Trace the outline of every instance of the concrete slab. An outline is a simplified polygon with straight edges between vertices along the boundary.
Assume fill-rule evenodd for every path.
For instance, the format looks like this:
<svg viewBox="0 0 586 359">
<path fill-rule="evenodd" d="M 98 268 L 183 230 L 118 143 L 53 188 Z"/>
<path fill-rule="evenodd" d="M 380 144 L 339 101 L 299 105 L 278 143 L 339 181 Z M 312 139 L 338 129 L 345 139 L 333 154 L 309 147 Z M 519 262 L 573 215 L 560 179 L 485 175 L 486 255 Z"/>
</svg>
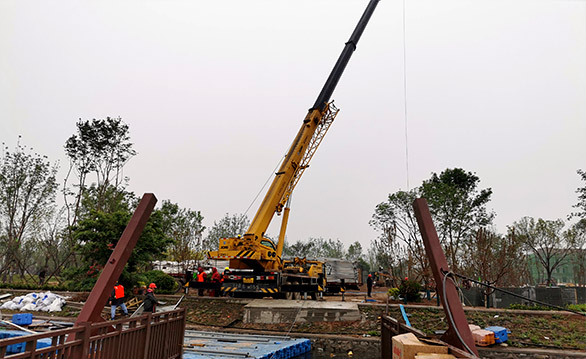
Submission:
<svg viewBox="0 0 586 359">
<path fill-rule="evenodd" d="M 336 321 L 352 321 L 361 320 L 361 316 L 357 303 L 345 302 L 309 301 L 297 300 L 267 300 L 259 299 L 251 302 L 244 307 L 244 323 L 253 323 L 278 324 L 278 323 Z"/>
</svg>

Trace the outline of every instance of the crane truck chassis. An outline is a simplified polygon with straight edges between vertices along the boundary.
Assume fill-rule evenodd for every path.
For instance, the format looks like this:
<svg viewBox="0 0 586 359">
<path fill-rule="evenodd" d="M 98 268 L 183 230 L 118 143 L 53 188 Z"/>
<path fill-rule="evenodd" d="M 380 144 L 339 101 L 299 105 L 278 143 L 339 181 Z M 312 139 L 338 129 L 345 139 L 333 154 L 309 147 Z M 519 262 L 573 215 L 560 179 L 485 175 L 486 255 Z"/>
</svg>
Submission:
<svg viewBox="0 0 586 359">
<path fill-rule="evenodd" d="M 292 298 L 308 294 L 314 299 L 324 293 L 326 282 L 326 274 L 324 262 L 302 258 L 295 258 L 291 260 L 282 260 L 282 255 L 289 212 L 290 199 L 292 192 L 331 125 L 338 112 L 330 98 L 379 0 L 370 0 L 368 5 L 344 48 L 314 104 L 309 110 L 278 171 L 246 233 L 241 236 L 219 239 L 218 251 L 209 251 L 208 258 L 218 260 L 229 260 L 229 269 L 225 271 L 222 282 L 217 283 L 190 281 L 190 288 L 220 289 L 224 294 L 250 296 L 257 295 Z M 265 233 L 275 213 L 282 216 L 281 226 L 277 244 L 265 237 Z"/>
</svg>

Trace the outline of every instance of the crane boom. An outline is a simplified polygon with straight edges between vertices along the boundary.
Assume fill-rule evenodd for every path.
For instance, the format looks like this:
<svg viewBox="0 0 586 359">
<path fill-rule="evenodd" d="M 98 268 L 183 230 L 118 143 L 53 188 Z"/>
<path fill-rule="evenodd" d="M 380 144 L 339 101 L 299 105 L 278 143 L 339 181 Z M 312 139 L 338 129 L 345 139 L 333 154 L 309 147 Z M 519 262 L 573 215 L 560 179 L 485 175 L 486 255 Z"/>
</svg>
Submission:
<svg viewBox="0 0 586 359">
<path fill-rule="evenodd" d="M 218 250 L 209 252 L 208 256 L 212 259 L 228 259 L 230 263 L 229 270 L 225 276 L 222 291 L 226 293 L 248 292 L 252 293 L 279 294 L 322 293 L 325 285 L 325 274 L 322 262 L 296 258 L 292 261 L 285 261 L 281 259 L 288 214 L 287 204 L 292 192 L 339 111 L 329 99 L 356 47 L 358 42 L 379 0 L 370 0 L 354 31 L 345 45 L 337 61 L 313 106 L 308 112 L 267 192 L 246 233 L 241 237 L 220 239 Z M 265 233 L 275 214 L 280 212 L 285 208 L 278 244 L 265 237 Z"/>
<path fill-rule="evenodd" d="M 253 236 L 257 239 L 262 238 L 271 221 L 274 214 L 281 211 L 292 190 L 291 183 L 296 184 L 298 179 L 308 165 L 309 160 L 316 150 L 336 115 L 338 111 L 328 102 L 346 66 L 349 61 L 366 26 L 379 1 L 380 0 L 371 0 L 365 10 L 354 31 L 345 45 L 337 61 L 313 106 L 308 112 L 299 131 L 286 155 L 284 160 L 262 202 L 245 236 Z M 303 161 L 305 155 L 309 150 L 310 157 Z"/>
</svg>

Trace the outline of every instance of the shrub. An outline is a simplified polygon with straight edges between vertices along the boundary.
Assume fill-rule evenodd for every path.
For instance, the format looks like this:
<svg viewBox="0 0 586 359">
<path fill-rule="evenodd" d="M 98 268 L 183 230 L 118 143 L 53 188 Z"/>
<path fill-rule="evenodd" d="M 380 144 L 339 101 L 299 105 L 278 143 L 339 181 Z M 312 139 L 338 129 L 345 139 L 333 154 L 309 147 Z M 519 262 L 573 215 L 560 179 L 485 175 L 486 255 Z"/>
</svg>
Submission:
<svg viewBox="0 0 586 359">
<path fill-rule="evenodd" d="M 396 300 L 397 299 L 399 298 L 400 292 L 399 288 L 390 288 L 387 293 L 388 296 Z"/>
<path fill-rule="evenodd" d="M 157 291 L 161 293 L 174 293 L 177 288 L 178 284 L 173 277 L 161 271 L 157 270 L 147 272 L 143 274 L 145 278 L 147 283 L 155 283 L 157 286 Z"/>
<path fill-rule="evenodd" d="M 567 305 L 567 308 L 572 310 L 586 313 L 586 303 L 582 304 L 573 304 Z"/>
<path fill-rule="evenodd" d="M 509 305 L 509 309 L 522 310 L 530 310 L 543 311 L 547 311 L 556 310 L 552 308 L 547 306 L 537 305 L 530 305 L 514 303 Z"/>
<path fill-rule="evenodd" d="M 403 280 L 399 288 L 399 294 L 408 301 L 413 302 L 418 302 L 422 300 L 419 293 L 421 291 L 422 287 L 420 283 L 416 281 L 412 280 Z"/>
<path fill-rule="evenodd" d="M 65 285 L 69 290 L 74 291 L 91 291 L 96 283 L 99 273 L 92 273 L 92 275 L 88 275 L 89 267 L 85 265 L 84 267 L 70 268 L 64 270 L 62 274 L 66 280 Z"/>
</svg>

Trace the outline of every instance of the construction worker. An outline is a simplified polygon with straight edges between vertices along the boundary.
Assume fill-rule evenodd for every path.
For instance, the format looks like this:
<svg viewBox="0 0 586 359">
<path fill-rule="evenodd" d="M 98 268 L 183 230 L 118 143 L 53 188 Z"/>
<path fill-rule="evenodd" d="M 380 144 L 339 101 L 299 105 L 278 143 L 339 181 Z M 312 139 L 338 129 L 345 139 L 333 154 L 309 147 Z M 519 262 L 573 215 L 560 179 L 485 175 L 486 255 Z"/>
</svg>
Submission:
<svg viewBox="0 0 586 359">
<path fill-rule="evenodd" d="M 217 270 L 217 268 L 213 267 L 212 270 L 212 277 L 211 279 L 212 283 L 217 283 L 217 285 L 220 285 L 221 281 L 221 276 Z M 217 290 L 215 289 L 213 289 L 210 295 L 213 297 L 217 296 Z"/>
<path fill-rule="evenodd" d="M 143 313 L 155 313 L 156 309 L 156 305 L 159 304 L 159 303 L 154 295 L 154 291 L 157 287 L 155 283 L 150 283 L 147 290 L 147 293 L 143 301 Z"/>
<path fill-rule="evenodd" d="M 205 273 L 202 267 L 198 267 L 197 272 L 197 282 L 199 283 L 203 283 L 205 280 Z M 198 294 L 199 296 L 203 296 L 204 294 L 204 290 L 201 288 L 198 289 Z"/>
<path fill-rule="evenodd" d="M 121 307 L 123 311 L 125 316 L 128 315 L 128 311 L 125 305 L 124 300 L 125 297 L 124 288 L 119 282 L 116 282 L 111 294 L 110 298 L 111 310 L 111 320 L 114 320 L 117 307 Z"/>
<path fill-rule="evenodd" d="M 371 274 L 369 274 L 367 280 L 367 296 L 370 297 L 371 297 L 371 295 L 373 284 L 373 279 Z"/>
</svg>

